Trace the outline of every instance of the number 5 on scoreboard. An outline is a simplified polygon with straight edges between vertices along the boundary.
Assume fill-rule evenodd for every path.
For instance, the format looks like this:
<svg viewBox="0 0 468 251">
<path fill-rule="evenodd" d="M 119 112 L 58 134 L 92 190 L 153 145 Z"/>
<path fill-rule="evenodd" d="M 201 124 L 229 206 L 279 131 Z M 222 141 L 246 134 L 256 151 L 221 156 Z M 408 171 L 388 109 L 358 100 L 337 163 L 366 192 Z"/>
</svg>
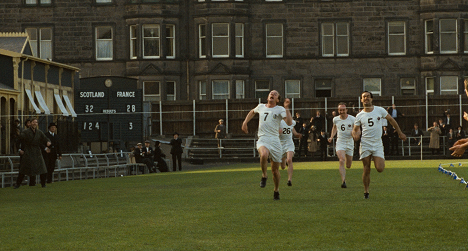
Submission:
<svg viewBox="0 0 468 251">
<path fill-rule="evenodd" d="M 131 122 L 129 122 L 129 130 L 133 130 L 133 123 Z"/>
</svg>

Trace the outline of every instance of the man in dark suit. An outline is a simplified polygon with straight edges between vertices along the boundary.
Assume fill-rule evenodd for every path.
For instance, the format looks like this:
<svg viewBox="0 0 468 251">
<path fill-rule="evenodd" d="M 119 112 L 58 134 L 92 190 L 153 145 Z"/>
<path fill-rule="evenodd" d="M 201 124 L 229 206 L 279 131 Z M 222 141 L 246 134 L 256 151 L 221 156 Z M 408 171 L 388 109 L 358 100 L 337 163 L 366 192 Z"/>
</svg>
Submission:
<svg viewBox="0 0 468 251">
<path fill-rule="evenodd" d="M 412 139 L 413 143 L 417 143 L 419 146 L 420 140 L 420 138 L 417 138 L 424 134 L 423 133 L 421 129 L 420 130 L 417 123 L 415 123 L 414 126 L 414 128 L 411 133 L 411 137 L 415 137 Z"/>
<path fill-rule="evenodd" d="M 328 147 L 327 149 L 328 141 L 328 137 L 325 131 L 323 130 L 322 129 L 321 134 L 318 139 L 320 145 L 321 159 L 322 161 L 326 161 L 327 159 L 328 151 L 327 153 Z"/>
<path fill-rule="evenodd" d="M 179 166 L 179 171 L 183 170 L 182 169 L 182 155 L 183 151 L 182 144 L 182 139 L 179 138 L 179 135 L 176 131 L 173 135 L 173 139 L 171 139 L 170 144 L 172 146 L 171 148 L 171 152 L 173 164 L 173 171 L 175 172 L 177 168 L 177 161 Z"/>
<path fill-rule="evenodd" d="M 146 160 L 144 161 L 147 165 L 148 169 L 150 173 L 152 173 L 156 172 L 155 168 L 154 167 L 154 162 L 153 158 L 154 154 L 153 149 L 150 145 L 150 141 L 146 139 L 145 143 L 145 147 L 142 148 L 143 158 Z"/>
<path fill-rule="evenodd" d="M 57 127 L 55 123 L 50 123 L 48 127 L 48 132 L 45 133 L 45 136 L 50 140 L 51 144 L 48 148 L 50 150 L 46 151 L 43 151 L 43 157 L 46 165 L 47 171 L 47 183 L 52 183 L 53 181 L 53 174 L 55 167 L 57 158 L 60 160 L 62 157 L 62 153 L 60 148 L 59 137 L 56 132 Z"/>
<path fill-rule="evenodd" d="M 307 148 L 307 143 L 309 132 L 308 133 L 309 128 L 307 128 L 307 124 L 305 123 L 304 122 L 297 132 L 298 133 L 302 135 L 302 136 L 299 141 L 298 156 L 301 157 L 301 153 L 303 149 L 304 152 L 304 156 L 307 156 L 308 151 Z"/>
<path fill-rule="evenodd" d="M 141 163 L 145 164 L 148 168 L 150 170 L 151 170 L 149 167 L 151 164 L 148 159 L 144 157 L 143 148 L 143 147 L 142 143 L 138 143 L 134 151 L 133 150 L 133 154 L 135 158 L 135 162 L 137 163 Z M 142 166 L 139 167 L 141 173 L 144 173 L 144 167 Z"/>
</svg>

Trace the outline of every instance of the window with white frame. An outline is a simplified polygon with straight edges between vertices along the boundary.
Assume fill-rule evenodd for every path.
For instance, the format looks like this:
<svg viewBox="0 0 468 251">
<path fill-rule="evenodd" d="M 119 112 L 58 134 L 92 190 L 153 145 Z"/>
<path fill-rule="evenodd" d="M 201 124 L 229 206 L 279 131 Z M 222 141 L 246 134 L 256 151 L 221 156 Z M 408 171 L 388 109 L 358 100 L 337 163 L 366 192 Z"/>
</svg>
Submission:
<svg viewBox="0 0 468 251">
<path fill-rule="evenodd" d="M 236 80 L 236 99 L 244 99 L 245 97 L 245 81 L 243 80 Z"/>
<path fill-rule="evenodd" d="M 426 20 L 425 23 L 425 50 L 426 54 L 431 54 L 434 52 L 433 47 L 433 42 L 434 28 L 434 24 L 433 20 Z"/>
<path fill-rule="evenodd" d="M 112 3 L 112 0 L 96 0 L 96 3 Z"/>
<path fill-rule="evenodd" d="M 51 0 L 26 0 L 25 3 L 27 5 L 51 5 Z"/>
<path fill-rule="evenodd" d="M 212 53 L 213 57 L 229 57 L 229 23 L 213 23 L 212 26 Z"/>
<path fill-rule="evenodd" d="M 468 53 L 468 19 L 467 19 L 465 20 L 464 21 L 464 35 L 463 33 L 464 37 L 464 52 L 467 53 Z"/>
<path fill-rule="evenodd" d="M 456 76 L 441 76 L 440 79 L 440 94 L 443 95 L 457 95 L 458 93 L 458 77 Z"/>
<path fill-rule="evenodd" d="M 458 52 L 457 47 L 457 20 L 455 19 L 440 19 L 439 22 L 440 49 L 440 53 L 444 54 L 451 53 L 456 53 Z"/>
<path fill-rule="evenodd" d="M 112 60 L 113 58 L 113 32 L 112 27 L 106 26 L 102 26 L 100 27 L 96 27 L 96 60 Z"/>
<path fill-rule="evenodd" d="M 364 78 L 363 81 L 363 91 L 367 91 L 372 93 L 374 95 L 381 96 L 381 78 Z"/>
<path fill-rule="evenodd" d="M 143 91 L 144 101 L 160 101 L 161 99 L 160 92 L 160 82 L 158 81 L 146 81 L 144 82 L 143 83 Z"/>
<path fill-rule="evenodd" d="M 416 86 L 415 79 L 413 78 L 401 78 L 400 81 L 400 87 L 401 95 L 416 95 Z"/>
<path fill-rule="evenodd" d="M 405 55 L 406 53 L 406 29 L 405 22 L 401 21 L 395 21 L 393 22 L 388 22 L 388 54 L 391 55 Z"/>
<path fill-rule="evenodd" d="M 322 43 L 322 56 L 326 57 L 339 56 L 349 56 L 349 24 L 344 22 L 337 23 L 322 23 L 321 27 Z"/>
<path fill-rule="evenodd" d="M 300 98 L 300 80 L 285 80 L 285 98 Z"/>
<path fill-rule="evenodd" d="M 206 100 L 207 98 L 206 82 L 205 80 L 201 80 L 200 82 L 199 80 L 199 100 Z"/>
<path fill-rule="evenodd" d="M 266 57 L 269 58 L 276 58 L 283 57 L 283 25 L 281 24 L 266 24 Z"/>
<path fill-rule="evenodd" d="M 242 23 L 236 23 L 235 26 L 235 41 L 236 57 L 244 58 L 244 24 Z"/>
<path fill-rule="evenodd" d="M 44 59 L 52 59 L 52 29 L 50 28 L 26 28 L 25 31 L 28 35 L 33 53 L 34 56 Z"/>
<path fill-rule="evenodd" d="M 435 79 L 432 77 L 426 77 L 425 80 L 426 91 L 426 95 L 434 95 L 434 93 Z"/>
<path fill-rule="evenodd" d="M 168 100 L 172 101 L 176 100 L 176 82 L 174 81 L 167 81 L 166 84 L 166 100 Z"/>
<path fill-rule="evenodd" d="M 175 58 L 175 25 L 166 25 L 166 58 L 172 59 Z"/>
<path fill-rule="evenodd" d="M 136 59 L 137 57 L 137 36 L 136 32 L 137 30 L 137 26 L 135 25 L 130 25 L 130 59 Z"/>
<path fill-rule="evenodd" d="M 200 24 L 199 27 L 199 57 L 202 58 L 206 58 L 206 25 L 204 24 Z"/>
<path fill-rule="evenodd" d="M 229 81 L 227 80 L 213 80 L 212 83 L 212 99 L 229 99 Z"/>
<path fill-rule="evenodd" d="M 149 24 L 147 25 L 143 25 L 142 30 L 143 28 L 143 58 L 159 58 L 160 56 L 160 26 L 155 24 Z"/>
<path fill-rule="evenodd" d="M 256 80 L 255 83 L 255 98 L 258 98 L 267 99 L 268 96 L 270 92 L 270 84 L 268 80 Z"/>
<path fill-rule="evenodd" d="M 315 82 L 315 97 L 331 97 L 332 95 L 332 79 L 316 79 Z"/>
</svg>

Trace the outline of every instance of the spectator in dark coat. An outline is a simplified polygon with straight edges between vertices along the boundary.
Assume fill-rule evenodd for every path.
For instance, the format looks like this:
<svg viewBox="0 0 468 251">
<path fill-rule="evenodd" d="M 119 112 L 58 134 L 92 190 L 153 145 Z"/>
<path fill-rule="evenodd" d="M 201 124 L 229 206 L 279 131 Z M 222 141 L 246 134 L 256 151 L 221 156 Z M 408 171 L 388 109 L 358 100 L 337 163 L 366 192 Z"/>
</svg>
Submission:
<svg viewBox="0 0 468 251">
<path fill-rule="evenodd" d="M 161 172 L 168 172 L 168 167 L 166 162 L 164 159 L 166 156 L 162 151 L 160 147 L 160 142 L 158 141 L 155 142 L 154 155 L 154 161 L 158 162 L 157 163 L 158 170 Z"/>
<path fill-rule="evenodd" d="M 390 136 L 388 130 L 386 126 L 384 126 L 382 132 L 382 140 L 384 148 L 384 154 L 387 155 L 389 154 L 390 150 Z"/>
<path fill-rule="evenodd" d="M 156 171 L 154 167 L 154 161 L 153 156 L 154 154 L 153 149 L 150 145 L 150 141 L 148 140 L 145 141 L 145 145 L 142 149 L 143 157 L 145 159 L 145 163 L 147 163 L 147 166 L 150 173 L 155 173 Z"/>
<path fill-rule="evenodd" d="M 314 117 L 313 118 L 313 124 L 318 132 L 325 129 L 324 126 L 325 122 L 325 118 L 321 115 L 320 111 L 317 110 L 316 112 L 316 116 Z"/>
<path fill-rule="evenodd" d="M 134 151 L 133 150 L 133 154 L 135 158 L 135 162 L 137 163 L 141 163 L 145 164 L 148 168 L 151 171 L 150 166 L 152 166 L 152 163 L 149 163 L 149 159 L 144 157 L 143 147 L 142 143 L 138 143 Z M 144 173 L 144 167 L 142 166 L 139 167 L 141 173 Z"/>
<path fill-rule="evenodd" d="M 182 145 L 182 141 L 179 137 L 179 135 L 176 131 L 173 135 L 174 138 L 170 141 L 171 148 L 171 152 L 173 164 L 173 171 L 175 172 L 177 168 L 177 163 L 175 162 L 178 162 L 179 170 L 180 172 L 182 169 L 182 156 L 183 150 Z"/>
<path fill-rule="evenodd" d="M 328 147 L 327 149 L 328 143 L 328 137 L 325 131 L 323 130 L 322 130 L 320 135 L 317 140 L 319 142 L 320 146 L 321 159 L 322 161 L 326 161 L 327 159 L 328 151 L 327 153 Z"/>
<path fill-rule="evenodd" d="M 62 158 L 62 154 L 59 142 L 59 137 L 56 132 L 57 127 L 55 123 L 50 123 L 48 127 L 48 132 L 45 133 L 46 137 L 51 141 L 51 145 L 49 147 L 50 151 L 48 152 L 43 150 L 42 152 L 44 160 L 46 165 L 47 171 L 47 183 L 52 183 L 53 179 L 53 173 L 55 168 L 56 162 L 57 159 L 61 159 Z"/>
<path fill-rule="evenodd" d="M 412 140 L 412 142 L 419 145 L 420 144 L 420 140 L 419 137 L 423 135 L 423 131 L 420 129 L 419 128 L 417 122 L 416 124 L 415 122 L 414 127 L 411 132 L 411 137 L 415 137 Z"/>
<path fill-rule="evenodd" d="M 36 118 L 31 119 L 31 124 L 30 128 L 24 130 L 21 134 L 20 139 L 22 143 L 22 148 L 19 152 L 22 157 L 21 159 L 19 172 L 16 184 L 13 185 L 15 189 L 19 188 L 25 176 L 27 174 L 30 178 L 37 175 L 40 175 L 42 188 L 46 188 L 47 171 L 44 160 L 42 156 L 41 150 L 44 149 L 48 150 L 47 146 L 48 147 L 51 143 L 42 131 L 37 128 L 38 122 Z"/>
<path fill-rule="evenodd" d="M 455 132 L 455 138 L 457 141 L 461 139 L 465 138 L 465 133 L 462 128 L 462 126 L 458 126 L 457 130 Z"/>
<path fill-rule="evenodd" d="M 301 157 L 302 155 L 301 156 L 302 151 L 304 152 L 304 156 L 307 156 L 308 150 L 307 151 L 308 144 L 307 142 L 309 134 L 309 128 L 307 128 L 307 124 L 305 123 L 304 122 L 297 132 L 303 136 L 300 138 L 298 151 L 298 156 Z"/>
</svg>

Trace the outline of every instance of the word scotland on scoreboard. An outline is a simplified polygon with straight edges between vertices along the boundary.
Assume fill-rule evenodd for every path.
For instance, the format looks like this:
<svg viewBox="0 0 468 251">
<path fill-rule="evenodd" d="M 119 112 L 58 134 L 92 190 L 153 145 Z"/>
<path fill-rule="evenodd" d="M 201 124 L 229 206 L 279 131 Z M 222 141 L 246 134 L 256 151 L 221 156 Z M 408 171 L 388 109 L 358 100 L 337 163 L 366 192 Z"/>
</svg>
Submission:
<svg viewBox="0 0 468 251">
<path fill-rule="evenodd" d="M 112 141 L 114 142 L 139 141 L 143 138 L 142 111 L 142 90 L 137 88 L 136 80 L 132 79 L 116 77 L 99 77 L 97 78 L 86 78 L 80 80 L 80 86 L 79 90 L 75 92 L 75 110 L 80 115 L 78 121 L 81 132 L 81 142 L 105 142 Z"/>
</svg>

